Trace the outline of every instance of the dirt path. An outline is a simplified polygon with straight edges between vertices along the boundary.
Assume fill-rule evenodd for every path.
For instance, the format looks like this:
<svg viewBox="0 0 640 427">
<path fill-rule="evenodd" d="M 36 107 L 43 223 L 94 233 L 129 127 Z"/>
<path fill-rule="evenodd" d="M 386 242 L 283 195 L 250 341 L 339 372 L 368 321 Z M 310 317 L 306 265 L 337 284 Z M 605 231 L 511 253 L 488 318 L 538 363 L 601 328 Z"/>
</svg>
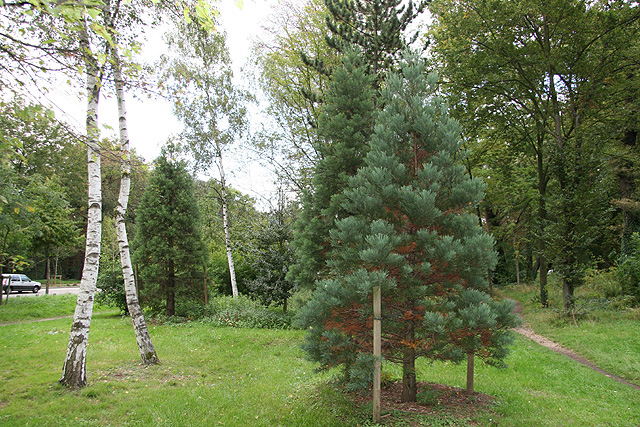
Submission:
<svg viewBox="0 0 640 427">
<path fill-rule="evenodd" d="M 0 326 L 6 326 L 10 325 L 23 324 L 39 322 L 43 322 L 47 321 L 63 319 L 68 318 L 73 318 L 73 314 L 68 316 L 64 316 L 49 318 L 37 319 L 27 320 L 15 322 L 4 322 L 0 323 Z"/>
<path fill-rule="evenodd" d="M 536 334 L 523 317 L 523 326 L 514 329 L 514 331 L 528 338 L 542 346 L 562 355 L 566 356 L 577 362 L 587 366 L 600 373 L 630 387 L 640 390 L 640 386 L 629 382 L 622 378 L 608 372 L 600 368 L 585 358 L 577 354 L 572 350 L 564 347 L 543 336 Z M 520 314 L 522 313 L 522 307 L 519 302 L 516 302 L 515 311 Z"/>
</svg>

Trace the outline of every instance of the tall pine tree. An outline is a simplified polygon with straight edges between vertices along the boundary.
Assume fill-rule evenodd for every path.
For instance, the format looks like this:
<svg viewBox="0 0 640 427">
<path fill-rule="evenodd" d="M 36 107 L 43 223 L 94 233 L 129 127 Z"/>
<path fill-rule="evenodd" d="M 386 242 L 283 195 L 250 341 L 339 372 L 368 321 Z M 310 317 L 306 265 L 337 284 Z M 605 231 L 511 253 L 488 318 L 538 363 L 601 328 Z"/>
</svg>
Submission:
<svg viewBox="0 0 640 427">
<path fill-rule="evenodd" d="M 317 71 L 331 76 L 330 88 L 324 95 L 324 111 L 317 123 L 320 140 L 314 145 L 319 158 L 316 165 L 311 187 L 303 198 L 303 208 L 296 229 L 294 245 L 298 253 L 299 260 L 291 269 L 287 277 L 299 286 L 310 286 L 318 279 L 328 254 L 329 232 L 334 226 L 335 220 L 345 216 L 339 195 L 345 187 L 347 177 L 354 175 L 368 151 L 368 140 L 373 131 L 373 110 L 380 108 L 377 90 L 388 71 L 396 66 L 399 53 L 408 43 L 405 37 L 407 27 L 426 7 L 427 1 L 421 0 L 416 7 L 413 1 L 404 4 L 399 0 L 352 1 L 348 0 L 324 0 L 328 10 L 327 25 L 331 32 L 327 37 L 327 43 L 345 56 L 341 67 L 331 71 L 322 61 L 302 55 L 303 62 Z M 313 102 L 319 101 L 317 94 L 304 93 Z M 361 53 L 357 60 L 355 51 Z"/>
<path fill-rule="evenodd" d="M 324 267 L 325 259 L 330 248 L 329 232 L 334 226 L 335 221 L 348 215 L 342 204 L 342 191 L 346 187 L 348 178 L 354 175 L 361 165 L 368 150 L 368 141 L 373 131 L 374 109 L 372 101 L 374 93 L 371 87 L 372 78 L 367 74 L 361 59 L 356 51 L 351 51 L 343 60 L 343 66 L 335 71 L 327 92 L 325 105 L 319 120 L 319 133 L 321 140 L 316 147 L 321 156 L 315 168 L 312 186 L 303 197 L 303 208 L 296 223 L 293 245 L 297 252 L 298 260 L 290 269 L 287 278 L 302 287 L 312 288 Z"/>
<path fill-rule="evenodd" d="M 176 296 L 179 300 L 192 299 L 201 294 L 201 272 L 206 258 L 204 244 L 200 233 L 199 214 L 195 197 L 193 179 L 187 171 L 184 163 L 171 161 L 164 152 L 156 161 L 141 203 L 137 210 L 137 221 L 138 229 L 134 243 L 134 263 L 139 266 L 143 300 L 157 310 L 163 308 L 167 316 L 176 315 Z"/>
<path fill-rule="evenodd" d="M 325 367 L 343 365 L 349 383 L 370 383 L 372 335 L 371 293 L 374 286 L 381 286 L 383 313 L 383 354 L 385 359 L 403 365 L 403 401 L 415 401 L 417 389 L 415 362 L 418 357 L 461 359 L 451 337 L 452 330 L 444 325 L 434 325 L 440 318 L 435 314 L 453 308 L 448 301 L 467 288 L 484 288 L 488 269 L 495 265 L 494 240 L 481 229 L 473 210 L 483 196 L 483 182 L 469 178 L 460 162 L 465 156 L 459 135 L 459 125 L 449 117 L 444 102 L 435 95 L 436 75 L 425 77 L 424 62 L 411 55 L 401 66 L 401 72 L 389 75 L 381 95 L 384 109 L 378 114 L 370 148 L 363 165 L 350 180 L 341 197 L 341 207 L 350 215 L 336 220 L 336 228 L 331 231 L 331 248 L 326 279 L 319 282 L 313 297 L 301 315 L 301 321 L 309 329 L 304 347 L 310 358 Z"/>
<path fill-rule="evenodd" d="M 368 73 L 375 77 L 372 82 L 374 90 L 378 88 L 388 72 L 398 63 L 400 52 L 417 39 L 417 32 L 407 39 L 406 32 L 409 26 L 424 10 L 429 2 L 428 0 L 419 0 L 416 4 L 412 1 L 390 0 L 324 0 L 329 14 L 326 19 L 327 26 L 331 33 L 326 36 L 327 44 L 338 51 L 344 53 L 356 46 L 363 52 L 363 57 Z M 303 53 L 303 61 L 321 72 L 331 73 L 323 63 L 314 58 L 308 58 Z"/>
</svg>

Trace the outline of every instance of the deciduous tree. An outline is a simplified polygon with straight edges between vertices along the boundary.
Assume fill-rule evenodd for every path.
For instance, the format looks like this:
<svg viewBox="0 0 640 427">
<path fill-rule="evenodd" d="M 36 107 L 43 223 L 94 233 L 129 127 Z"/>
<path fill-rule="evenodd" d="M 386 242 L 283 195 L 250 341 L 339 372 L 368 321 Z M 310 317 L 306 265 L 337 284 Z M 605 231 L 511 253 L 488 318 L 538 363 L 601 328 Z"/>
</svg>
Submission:
<svg viewBox="0 0 640 427">
<path fill-rule="evenodd" d="M 32 212 L 30 216 L 32 243 L 33 248 L 44 255 L 46 262 L 46 293 L 48 295 L 51 277 L 51 256 L 57 249 L 75 244 L 78 239 L 78 223 L 73 217 L 73 212 L 66 198 L 65 192 L 60 184 L 50 179 L 44 179 L 37 175 L 32 178 L 27 190 Z"/>
<path fill-rule="evenodd" d="M 613 13 L 620 5 L 612 7 L 606 2 L 528 0 L 490 3 L 486 2 L 437 0 L 433 2 L 435 49 L 450 91 L 460 108 L 460 116 L 471 139 L 478 137 L 502 139 L 509 149 L 526 155 L 536 167 L 537 253 L 540 276 L 540 298 L 543 305 L 549 305 L 546 277 L 550 259 L 563 279 L 565 309 L 572 310 L 574 302 L 573 291 L 580 284 L 602 224 L 607 202 L 603 202 L 599 188 L 604 180 L 602 158 L 595 154 L 601 152 L 606 139 L 588 137 L 600 120 L 599 112 L 606 95 L 606 82 L 624 62 L 620 34 L 639 18 L 637 8 L 622 6 L 628 13 Z M 596 209 L 600 215 L 584 215 Z M 474 132 L 484 126 L 482 133 Z"/>
<path fill-rule="evenodd" d="M 245 103 L 251 99 L 248 93 L 236 87 L 232 81 L 229 51 L 226 45 L 226 35 L 220 32 L 211 33 L 195 24 L 178 23 L 176 31 L 169 36 L 169 43 L 179 56 L 171 59 L 165 58 L 166 67 L 165 78 L 175 94 L 174 110 L 179 119 L 184 122 L 185 128 L 181 136 L 185 146 L 193 155 L 198 169 L 206 171 L 217 170 L 222 204 L 223 227 L 233 295 L 238 296 L 231 238 L 227 191 L 228 183 L 223 160 L 229 148 L 238 138 L 242 137 L 247 127 L 246 108 Z"/>
<path fill-rule="evenodd" d="M 301 191 L 308 186 L 312 177 L 311 171 L 319 157 L 316 147 L 318 137 L 316 128 L 319 112 L 318 103 L 304 94 L 316 93 L 322 98 L 327 86 L 328 76 L 318 73 L 302 62 L 301 51 L 332 68 L 339 63 L 337 52 L 326 45 L 325 36 L 328 31 L 325 20 L 327 11 L 322 0 L 310 0 L 305 2 L 284 1 L 275 6 L 264 27 L 264 36 L 254 43 L 252 57 L 258 69 L 258 81 L 264 95 L 269 102 L 266 112 L 273 122 L 264 124 L 255 138 L 256 146 L 274 165 L 275 172 L 295 190 Z"/>
</svg>

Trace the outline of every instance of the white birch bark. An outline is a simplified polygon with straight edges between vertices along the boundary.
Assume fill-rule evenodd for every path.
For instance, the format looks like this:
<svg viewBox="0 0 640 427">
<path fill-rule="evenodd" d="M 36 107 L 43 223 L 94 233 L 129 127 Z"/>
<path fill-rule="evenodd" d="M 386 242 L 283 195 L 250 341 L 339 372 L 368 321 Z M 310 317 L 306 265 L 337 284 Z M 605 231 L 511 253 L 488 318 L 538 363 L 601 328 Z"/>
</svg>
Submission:
<svg viewBox="0 0 640 427">
<path fill-rule="evenodd" d="M 80 46 L 83 52 L 86 70 L 87 112 L 86 123 L 88 163 L 88 216 L 84 266 L 70 336 L 62 377 L 59 382 L 69 387 L 78 388 L 86 385 L 86 354 L 99 266 L 101 239 L 102 204 L 101 195 L 101 174 L 100 151 L 98 144 L 99 131 L 97 124 L 98 106 L 100 87 L 99 67 L 96 59 L 90 51 L 86 22 L 80 37 Z"/>
<path fill-rule="evenodd" d="M 232 294 L 234 298 L 239 296 L 237 285 L 234 262 L 233 258 L 232 251 L 228 213 L 228 206 L 225 176 L 223 166 L 222 156 L 220 147 L 218 147 L 218 158 L 219 162 L 218 164 L 221 180 L 221 197 L 223 221 L 223 227 L 225 238 L 225 243 L 230 275 Z"/>
<path fill-rule="evenodd" d="M 119 118 L 119 133 L 122 157 L 121 178 L 118 202 L 116 209 L 116 230 L 124 281 L 126 299 L 128 310 L 131 316 L 138 346 L 143 363 L 148 365 L 160 363 L 151 339 L 137 295 L 135 279 L 133 272 L 130 254 L 130 248 L 128 240 L 125 219 L 128 205 L 130 190 L 130 181 L 131 159 L 127 123 L 127 117 L 124 93 L 124 82 L 122 76 L 120 59 L 116 48 L 112 48 L 114 65 L 114 76 Z"/>
</svg>

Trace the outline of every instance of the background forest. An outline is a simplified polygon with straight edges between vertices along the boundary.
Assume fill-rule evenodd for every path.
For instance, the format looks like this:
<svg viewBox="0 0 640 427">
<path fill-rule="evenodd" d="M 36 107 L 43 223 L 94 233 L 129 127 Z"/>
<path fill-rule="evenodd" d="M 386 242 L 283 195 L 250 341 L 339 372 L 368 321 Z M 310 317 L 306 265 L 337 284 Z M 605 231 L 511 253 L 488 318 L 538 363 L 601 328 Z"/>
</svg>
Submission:
<svg viewBox="0 0 640 427">
<path fill-rule="evenodd" d="M 46 282 L 46 294 L 55 280 L 81 284 L 60 384 L 77 390 L 87 385 L 86 353 L 94 299 L 130 315 L 144 366 L 159 364 L 144 316 L 156 324 L 200 320 L 214 325 L 304 329 L 303 352 L 321 371 L 338 368 L 347 390 L 369 389 L 382 359 L 398 377 L 400 402 L 410 404 L 426 399 L 418 377 L 424 361 L 447 364 L 467 361 L 466 396 L 474 396 L 475 358 L 502 368 L 521 321 L 515 300 L 543 317 L 553 312 L 577 326 L 594 306 L 630 322 L 640 306 L 640 100 L 640 4 L 634 1 L 444 0 L 284 0 L 273 5 L 240 73 L 221 23 L 219 6 L 205 1 L 0 2 L 0 272 L 23 272 Z M 136 117 L 128 113 L 125 100 L 134 96 L 169 105 L 180 129 L 165 136 L 154 160 L 141 158 L 129 133 Z M 85 129 L 79 132 L 70 122 L 78 120 L 45 100 L 61 84 L 79 91 L 85 107 Z M 243 194 L 238 174 L 255 157 L 273 175 L 270 194 Z M 102 108 L 112 108 L 119 118 L 106 126 L 98 119 Z M 144 57 L 144 47 L 163 41 L 159 56 Z M 636 381 L 635 367 L 622 375 Z"/>
<path fill-rule="evenodd" d="M 304 194 L 321 194 L 313 180 L 327 158 L 362 159 L 358 146 L 344 152 L 327 142 L 338 138 L 323 129 L 324 101 L 333 70 L 339 63 L 345 41 L 361 46 L 376 91 L 382 86 L 386 71 L 397 69 L 397 56 L 404 43 L 423 52 L 429 71 L 439 72 L 439 89 L 463 129 L 464 147 L 472 153 L 463 160 L 468 175 L 486 182 L 486 197 L 475 209 L 482 227 L 494 237 L 499 262 L 491 272 L 492 285 L 538 280 L 540 304 L 547 305 L 547 275 L 558 275 L 563 284 L 565 309 L 574 307 L 574 291 L 585 284 L 585 278 L 606 271 L 617 276 L 616 285 L 603 291 L 603 297 L 626 296 L 638 302 L 638 198 L 638 5 L 634 2 L 470 2 L 445 0 L 419 3 L 409 15 L 393 2 L 382 2 L 377 18 L 366 20 L 367 4 L 348 7 L 338 2 L 282 2 L 265 20 L 262 37 L 254 41 L 250 62 L 256 84 L 254 95 L 234 82 L 224 34 L 194 33 L 188 40 L 171 30 L 165 38 L 171 52 L 154 65 L 155 74 L 130 62 L 127 83 L 134 92 L 159 80 L 157 91 L 175 103 L 175 113 L 184 126 L 182 134 L 170 136 L 168 159 L 195 176 L 194 205 L 199 213 L 193 216 L 206 253 L 187 273 L 199 287 L 206 275 L 210 292 L 250 294 L 266 303 L 283 304 L 304 279 L 296 271 L 307 262 L 304 251 L 296 263 L 290 245 L 296 216 L 305 217 Z M 3 271 L 21 271 L 40 279 L 59 274 L 66 279 L 80 279 L 86 204 L 85 150 L 82 137 L 44 105 L 33 104 L 28 85 L 65 74 L 74 79 L 73 62 L 59 59 L 74 45 L 67 35 L 52 33 L 25 14 L 25 6 L 8 2 L 3 7 L 3 33 L 6 40 L 19 28 L 36 25 L 28 38 L 15 39 L 2 50 L 10 66 L 3 66 L 2 136 L 1 263 Z M 223 166 L 234 145 L 251 146 L 278 175 L 277 192 L 268 196 L 270 209 L 230 187 Z M 109 222 L 115 221 L 121 160 L 116 139 L 101 139 L 104 249 L 101 261 L 103 287 L 117 262 L 117 244 Z M 138 216 L 151 175 L 158 172 L 154 164 L 134 155 L 127 222 L 132 243 L 138 228 Z M 121 35 L 133 47 L 137 33 L 163 19 L 179 29 L 185 23 L 160 10 L 142 9 L 130 8 L 132 26 Z M 399 22 L 387 31 L 398 35 L 398 45 L 378 44 L 367 28 L 375 22 Z M 109 60 L 104 59 L 105 85 L 110 86 Z M 210 95 L 209 104 L 199 103 L 197 90 Z M 286 283 L 282 277 L 293 263 L 295 270 Z M 334 173 L 342 173 L 355 165 L 336 166 Z M 44 55 L 59 64 L 44 62 Z M 352 33 L 360 25 L 362 36 Z"/>
</svg>

